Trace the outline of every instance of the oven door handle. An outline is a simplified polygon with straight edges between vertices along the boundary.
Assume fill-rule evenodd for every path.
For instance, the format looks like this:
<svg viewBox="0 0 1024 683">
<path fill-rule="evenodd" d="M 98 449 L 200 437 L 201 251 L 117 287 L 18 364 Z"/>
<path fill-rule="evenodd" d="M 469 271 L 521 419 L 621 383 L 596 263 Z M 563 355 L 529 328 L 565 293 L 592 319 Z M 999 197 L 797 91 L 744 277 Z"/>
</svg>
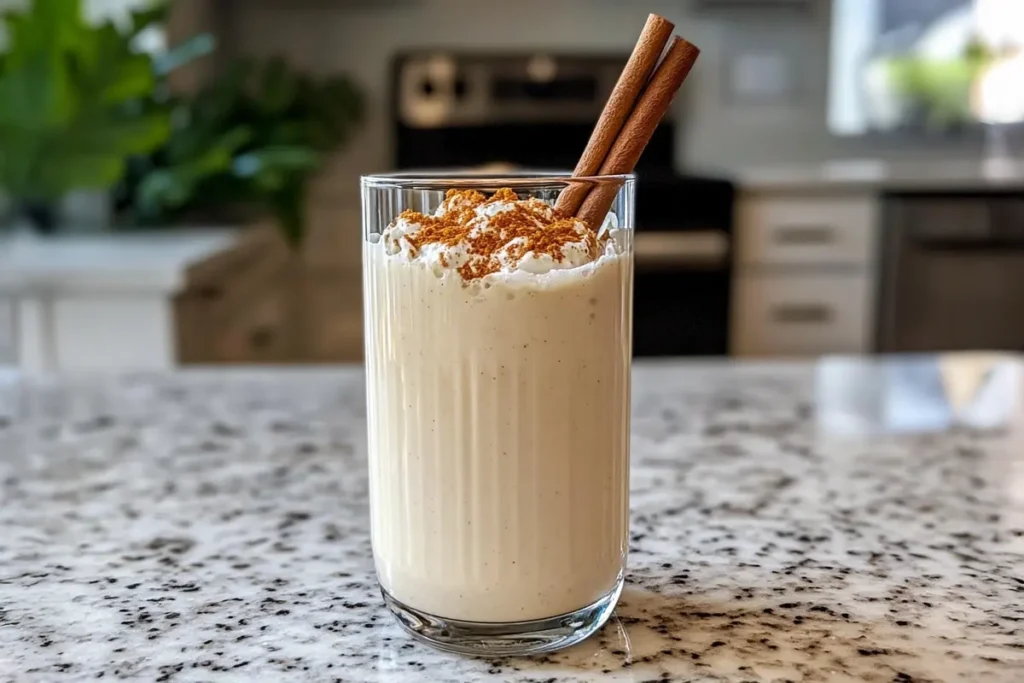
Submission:
<svg viewBox="0 0 1024 683">
<path fill-rule="evenodd" d="M 730 252 L 729 236 L 722 230 L 711 230 L 676 232 L 647 232 L 640 230 L 635 233 L 634 242 L 636 264 L 644 266 L 651 265 L 680 267 L 721 268 L 727 265 Z"/>
</svg>

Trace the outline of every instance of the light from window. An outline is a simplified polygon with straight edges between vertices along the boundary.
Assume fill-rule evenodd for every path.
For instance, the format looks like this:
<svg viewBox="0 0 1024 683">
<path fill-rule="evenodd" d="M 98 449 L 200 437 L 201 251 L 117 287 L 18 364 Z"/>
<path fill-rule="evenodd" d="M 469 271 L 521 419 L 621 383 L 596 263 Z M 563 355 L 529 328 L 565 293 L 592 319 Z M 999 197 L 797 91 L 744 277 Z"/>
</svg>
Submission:
<svg viewBox="0 0 1024 683">
<path fill-rule="evenodd" d="M 947 132 L 979 123 L 1008 123 L 1024 121 L 1024 91 L 1019 84 L 1024 82 L 1024 0 L 834 0 L 829 98 L 829 128 L 838 135 L 857 135 L 872 132 Z"/>
</svg>

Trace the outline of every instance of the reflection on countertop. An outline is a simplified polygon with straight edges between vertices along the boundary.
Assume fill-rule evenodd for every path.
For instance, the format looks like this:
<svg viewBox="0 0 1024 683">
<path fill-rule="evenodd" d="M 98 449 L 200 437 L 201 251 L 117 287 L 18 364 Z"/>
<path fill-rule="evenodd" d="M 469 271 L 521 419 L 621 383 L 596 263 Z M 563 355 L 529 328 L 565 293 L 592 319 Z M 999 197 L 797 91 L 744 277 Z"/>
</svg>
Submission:
<svg viewBox="0 0 1024 683">
<path fill-rule="evenodd" d="M 817 363 L 815 373 L 815 398 L 817 422 L 823 434 L 857 436 L 891 433 L 940 432 L 959 427 L 1003 431 L 1011 429 L 1022 413 L 1021 394 L 1024 384 L 1021 361 L 1016 355 L 1002 353 L 956 353 L 937 356 L 927 355 L 890 356 L 868 365 L 857 357 L 824 357 Z"/>
<path fill-rule="evenodd" d="M 817 363 L 642 362 L 634 366 L 631 552 L 627 588 L 615 618 L 597 637 L 567 652 L 526 660 L 457 658 L 413 643 L 386 614 L 376 590 L 368 528 L 362 369 L 196 371 L 111 377 L 68 376 L 27 381 L 5 374 L 0 390 L 0 525 L 6 530 L 0 546 L 0 671 L 18 671 L 30 680 L 90 680 L 101 676 L 132 680 L 429 681 L 459 683 L 491 678 L 514 681 L 912 681 L 1017 682 L 1024 667 L 1024 452 L 1020 419 L 1021 385 L 1017 358 L 909 358 L 827 359 Z"/>
</svg>

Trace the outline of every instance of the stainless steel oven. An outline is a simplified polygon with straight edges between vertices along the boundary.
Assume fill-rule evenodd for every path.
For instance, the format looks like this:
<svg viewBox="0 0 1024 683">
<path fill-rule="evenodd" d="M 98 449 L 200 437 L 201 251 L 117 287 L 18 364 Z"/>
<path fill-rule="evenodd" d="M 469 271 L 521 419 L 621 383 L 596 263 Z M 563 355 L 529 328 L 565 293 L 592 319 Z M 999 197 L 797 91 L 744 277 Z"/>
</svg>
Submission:
<svg viewBox="0 0 1024 683">
<path fill-rule="evenodd" d="M 574 55 L 542 53 L 464 53 L 427 49 L 400 54 L 392 62 L 392 118 L 395 166 L 400 169 L 502 166 L 559 169 L 573 169 L 628 55 Z M 732 237 L 733 185 L 727 180 L 679 174 L 675 169 L 677 117 L 669 116 L 658 128 L 638 166 L 634 346 L 636 356 L 675 355 L 725 355 L 728 351 L 730 286 L 732 271 Z"/>
</svg>

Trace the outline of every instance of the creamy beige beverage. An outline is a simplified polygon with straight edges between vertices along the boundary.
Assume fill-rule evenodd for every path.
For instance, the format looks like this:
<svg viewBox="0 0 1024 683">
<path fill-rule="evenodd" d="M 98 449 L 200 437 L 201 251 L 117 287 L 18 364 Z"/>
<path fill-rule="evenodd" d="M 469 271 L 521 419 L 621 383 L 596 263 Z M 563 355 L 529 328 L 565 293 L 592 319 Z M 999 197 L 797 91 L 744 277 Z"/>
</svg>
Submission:
<svg viewBox="0 0 1024 683">
<path fill-rule="evenodd" d="M 520 200 L 508 189 L 487 198 L 477 192 L 451 192 L 432 216 L 406 212 L 364 245 L 370 484 L 373 546 L 380 583 L 394 598 L 413 608 L 441 618 L 481 622 L 516 622 L 567 614 L 599 600 L 618 586 L 627 548 L 628 496 L 629 370 L 631 343 L 631 258 L 614 228 L 597 235 L 576 218 L 562 218 L 540 199 Z"/>
</svg>

